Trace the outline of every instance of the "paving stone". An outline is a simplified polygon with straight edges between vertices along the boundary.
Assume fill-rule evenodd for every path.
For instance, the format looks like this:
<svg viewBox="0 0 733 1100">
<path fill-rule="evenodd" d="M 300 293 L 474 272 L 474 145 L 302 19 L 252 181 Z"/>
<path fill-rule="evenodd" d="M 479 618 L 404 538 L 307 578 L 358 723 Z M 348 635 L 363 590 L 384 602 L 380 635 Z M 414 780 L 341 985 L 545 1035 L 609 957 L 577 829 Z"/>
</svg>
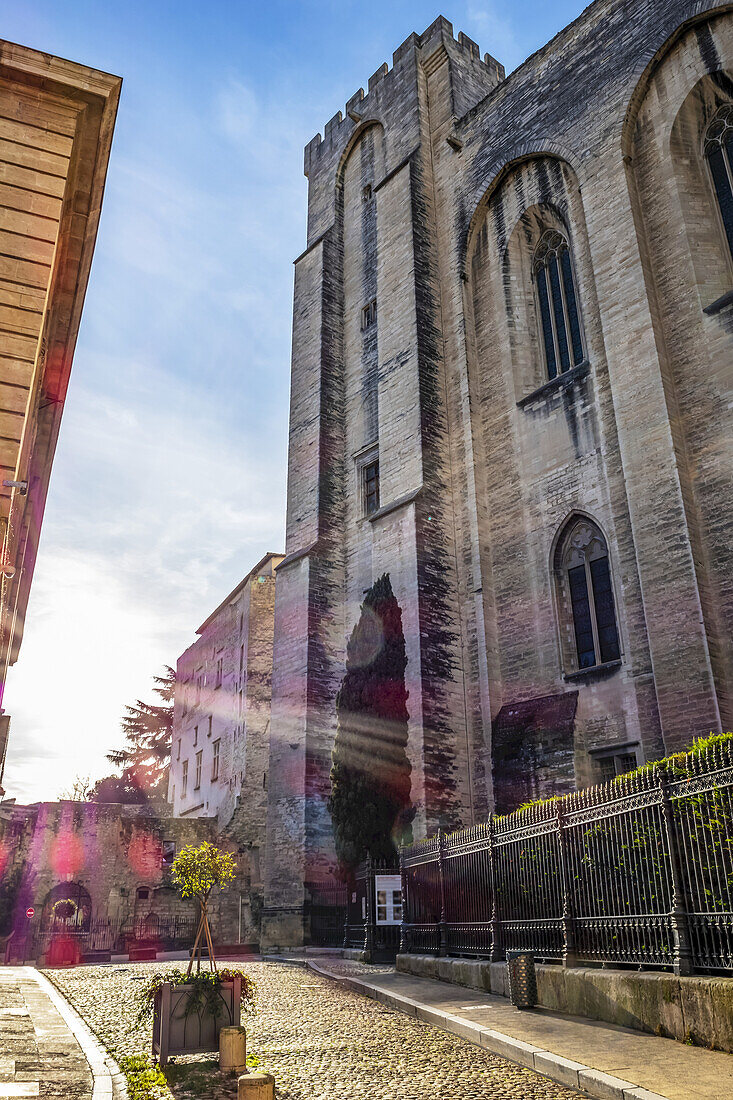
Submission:
<svg viewBox="0 0 733 1100">
<path fill-rule="evenodd" d="M 92 1100 L 93 1079 L 89 1066 L 73 1034 L 45 992 L 23 968 L 0 969 L 0 1098 L 40 1096 L 41 1092 L 45 1096 L 64 1096 L 72 1100 Z"/>
<path fill-rule="evenodd" d="M 259 986 L 257 1015 L 244 1018 L 248 1055 L 257 1055 L 263 1069 L 275 1075 L 278 1100 L 359 1100 L 378 1095 L 380 1100 L 433 1100 L 438 1097 L 483 1100 L 569 1100 L 578 1093 L 410 1016 L 394 1011 L 300 967 L 272 962 L 253 962 L 244 967 Z M 161 964 L 141 963 L 129 967 L 81 968 L 54 972 L 54 980 L 89 1025 L 102 1037 L 116 1058 L 134 1054 L 150 1054 L 150 1025 L 137 1026 L 134 995 L 141 986 L 129 979 L 161 971 Z M 165 1071 L 175 1100 L 191 1100 L 204 1094 L 208 1100 L 234 1100 L 237 1092 L 236 1079 L 221 1078 L 211 1054 L 178 1057 Z M 161 1100 L 171 1095 L 160 1091 Z"/>
</svg>

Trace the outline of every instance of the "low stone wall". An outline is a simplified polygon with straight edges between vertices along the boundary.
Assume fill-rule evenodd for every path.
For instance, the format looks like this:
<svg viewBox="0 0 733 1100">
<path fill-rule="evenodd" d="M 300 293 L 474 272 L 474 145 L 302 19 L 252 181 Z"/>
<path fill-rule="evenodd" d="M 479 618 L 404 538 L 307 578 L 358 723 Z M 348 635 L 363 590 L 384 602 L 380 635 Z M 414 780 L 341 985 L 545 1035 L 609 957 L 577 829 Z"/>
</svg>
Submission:
<svg viewBox="0 0 733 1100">
<path fill-rule="evenodd" d="M 537 965 L 538 1005 L 555 1011 L 601 1020 L 667 1037 L 733 1053 L 733 978 L 697 976 L 676 978 L 673 974 L 589 968 L 565 969 L 561 966 Z M 437 958 L 432 956 L 399 954 L 396 961 L 397 971 L 435 979 L 507 996 L 506 964 L 465 959 Z"/>
</svg>

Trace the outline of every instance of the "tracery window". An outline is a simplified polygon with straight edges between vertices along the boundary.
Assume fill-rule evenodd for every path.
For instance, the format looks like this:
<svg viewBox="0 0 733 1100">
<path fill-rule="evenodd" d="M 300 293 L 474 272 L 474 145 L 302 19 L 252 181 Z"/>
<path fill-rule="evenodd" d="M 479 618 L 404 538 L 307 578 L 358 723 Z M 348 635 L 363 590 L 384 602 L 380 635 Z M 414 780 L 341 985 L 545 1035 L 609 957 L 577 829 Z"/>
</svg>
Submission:
<svg viewBox="0 0 733 1100">
<path fill-rule="evenodd" d="M 708 162 L 729 247 L 733 255 L 733 102 L 720 108 L 713 118 L 705 134 L 705 155 Z"/>
<path fill-rule="evenodd" d="M 556 230 L 548 230 L 542 235 L 534 256 L 534 270 L 547 372 L 550 380 L 584 361 L 584 352 L 571 255 L 567 239 Z"/>
<path fill-rule="evenodd" d="M 581 517 L 568 531 L 561 542 L 556 559 L 560 585 L 562 606 L 567 620 L 564 625 L 572 640 L 573 655 L 578 669 L 587 669 L 620 659 L 620 647 L 607 544 L 599 528 L 590 520 Z"/>
</svg>

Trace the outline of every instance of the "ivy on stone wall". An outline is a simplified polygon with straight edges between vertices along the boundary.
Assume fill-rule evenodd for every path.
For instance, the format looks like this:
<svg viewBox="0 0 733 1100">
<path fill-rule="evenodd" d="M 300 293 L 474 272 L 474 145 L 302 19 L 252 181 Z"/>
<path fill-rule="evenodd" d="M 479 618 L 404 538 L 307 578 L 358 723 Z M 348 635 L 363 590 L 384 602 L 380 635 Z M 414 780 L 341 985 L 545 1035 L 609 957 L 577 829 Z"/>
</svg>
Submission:
<svg viewBox="0 0 733 1100">
<path fill-rule="evenodd" d="M 23 867 L 20 863 L 10 869 L 6 866 L 0 880 L 0 935 L 7 935 L 12 929 L 13 917 L 23 877 Z"/>
<path fill-rule="evenodd" d="M 347 877 L 369 854 L 375 859 L 395 861 L 399 843 L 408 842 L 413 812 L 410 805 L 411 769 L 406 752 L 408 729 L 407 692 L 404 679 L 407 662 L 401 610 L 392 589 L 388 574 L 383 574 L 366 593 L 359 618 L 347 646 L 346 673 L 336 700 L 337 732 L 332 756 L 331 789 L 328 805 L 333 824 L 337 856 L 342 874 Z"/>
</svg>

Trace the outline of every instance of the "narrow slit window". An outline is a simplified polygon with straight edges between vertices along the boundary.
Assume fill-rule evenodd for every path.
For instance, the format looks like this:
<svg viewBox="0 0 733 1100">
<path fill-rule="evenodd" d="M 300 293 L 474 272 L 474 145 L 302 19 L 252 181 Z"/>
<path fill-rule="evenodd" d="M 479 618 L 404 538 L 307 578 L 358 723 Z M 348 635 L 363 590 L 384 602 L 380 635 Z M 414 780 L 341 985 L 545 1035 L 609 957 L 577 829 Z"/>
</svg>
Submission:
<svg viewBox="0 0 733 1100">
<path fill-rule="evenodd" d="M 584 361 L 584 350 L 573 268 L 568 242 L 560 233 L 554 230 L 547 230 L 542 236 L 535 252 L 534 267 L 542 337 L 547 373 L 550 380 Z"/>
<path fill-rule="evenodd" d="M 195 780 L 194 789 L 198 790 L 201 784 L 202 760 L 203 750 L 196 753 L 195 762 L 196 767 L 195 774 Z"/>
<path fill-rule="evenodd" d="M 374 298 L 362 308 L 362 330 L 365 330 L 375 324 L 377 319 L 377 300 Z"/>
<path fill-rule="evenodd" d="M 708 127 L 705 137 L 705 155 L 708 162 L 729 249 L 733 256 L 733 104 L 727 104 L 718 111 Z"/>
<path fill-rule="evenodd" d="M 366 515 L 371 515 L 377 511 L 379 507 L 379 462 L 376 460 L 364 465 L 363 470 L 363 483 L 364 509 Z"/>
<path fill-rule="evenodd" d="M 219 776 L 220 748 L 220 740 L 218 739 L 213 742 L 213 747 L 212 772 L 211 777 L 212 781 L 216 781 Z"/>
</svg>

